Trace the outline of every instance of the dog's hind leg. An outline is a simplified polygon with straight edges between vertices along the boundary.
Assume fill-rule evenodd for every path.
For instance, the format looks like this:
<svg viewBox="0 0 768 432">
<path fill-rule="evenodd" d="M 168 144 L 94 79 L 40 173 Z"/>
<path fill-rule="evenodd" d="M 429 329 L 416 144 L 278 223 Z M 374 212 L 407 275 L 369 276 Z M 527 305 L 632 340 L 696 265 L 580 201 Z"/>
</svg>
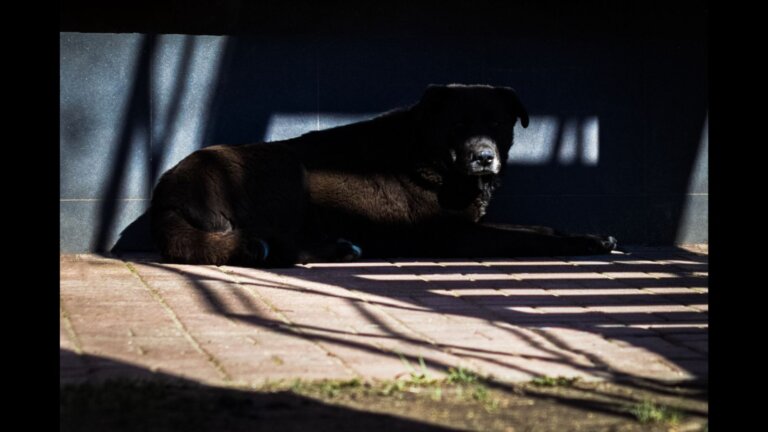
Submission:
<svg viewBox="0 0 768 432">
<path fill-rule="evenodd" d="M 232 229 L 217 231 L 208 231 L 197 228 L 175 210 L 153 210 L 151 214 L 152 218 L 153 236 L 162 256 L 164 261 L 176 263 L 217 265 L 232 264 L 236 265 L 257 266 L 263 264 L 270 252 L 268 244 L 263 240 L 249 238 L 242 230 Z"/>
</svg>

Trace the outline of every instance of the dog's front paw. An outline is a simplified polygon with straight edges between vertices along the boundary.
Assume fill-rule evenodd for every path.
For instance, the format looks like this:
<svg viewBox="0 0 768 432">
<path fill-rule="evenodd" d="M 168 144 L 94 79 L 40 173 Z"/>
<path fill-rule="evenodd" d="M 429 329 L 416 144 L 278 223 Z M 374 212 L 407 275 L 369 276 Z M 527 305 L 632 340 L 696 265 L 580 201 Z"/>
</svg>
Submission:
<svg viewBox="0 0 768 432">
<path fill-rule="evenodd" d="M 571 245 L 573 249 L 570 254 L 581 255 L 608 254 L 617 249 L 618 243 L 616 238 L 612 236 L 585 235 L 581 236 L 572 237 L 572 241 Z"/>
<path fill-rule="evenodd" d="M 612 236 L 607 236 L 601 242 L 604 249 L 606 253 L 610 253 L 611 251 L 616 250 L 618 246 L 618 242 L 616 238 Z"/>
</svg>

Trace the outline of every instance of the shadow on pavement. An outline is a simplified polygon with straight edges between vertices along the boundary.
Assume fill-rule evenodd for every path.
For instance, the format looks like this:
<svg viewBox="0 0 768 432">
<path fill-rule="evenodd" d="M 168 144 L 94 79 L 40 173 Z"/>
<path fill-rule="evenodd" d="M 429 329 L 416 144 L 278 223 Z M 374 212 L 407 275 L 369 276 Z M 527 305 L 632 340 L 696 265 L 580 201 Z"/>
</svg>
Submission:
<svg viewBox="0 0 768 432">
<path fill-rule="evenodd" d="M 560 387 L 510 386 L 495 390 L 489 398 L 497 399 L 501 408 L 491 409 L 476 400 L 449 398 L 434 400 L 422 390 L 422 395 L 408 391 L 399 395 L 381 395 L 342 390 L 334 396 L 312 394 L 308 398 L 289 386 L 248 389 L 211 386 L 93 355 L 79 355 L 61 349 L 61 359 L 101 365 L 99 376 L 86 373 L 78 377 L 71 376 L 60 388 L 60 431 L 175 431 L 179 430 L 252 431 L 360 431 L 526 430 L 584 430 L 650 430 L 636 419 L 630 408 L 643 401 L 654 400 L 672 409 L 688 424 L 701 425 L 708 416 L 706 387 L 655 386 L 650 388 L 632 383 L 622 385 L 591 383 L 582 383 Z M 103 375 L 103 367 L 121 371 L 122 379 Z"/>
<path fill-rule="evenodd" d="M 133 379 L 112 380 L 101 375 L 100 379 L 94 380 L 86 374 L 60 387 L 60 431 L 188 431 L 193 430 L 248 431 L 443 431 L 451 429 L 385 414 L 379 414 L 333 405 L 285 391 L 273 392 L 247 391 L 206 385 L 97 356 L 87 355 L 78 356 L 68 350 L 60 350 L 62 360 L 78 357 L 82 361 L 120 372 L 120 376 L 133 376 Z"/>
</svg>

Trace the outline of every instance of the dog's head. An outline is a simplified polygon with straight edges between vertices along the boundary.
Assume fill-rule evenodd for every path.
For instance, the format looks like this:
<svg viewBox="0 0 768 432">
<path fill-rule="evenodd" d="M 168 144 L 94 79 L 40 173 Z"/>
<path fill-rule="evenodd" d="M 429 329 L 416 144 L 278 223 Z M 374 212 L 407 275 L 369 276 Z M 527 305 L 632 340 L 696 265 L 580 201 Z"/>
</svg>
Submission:
<svg viewBox="0 0 768 432">
<path fill-rule="evenodd" d="M 513 89 L 506 87 L 494 87 L 482 85 L 464 85 L 452 84 L 445 86 L 432 85 L 428 87 L 420 101 L 415 105 L 414 110 L 424 133 L 424 145 L 434 160 L 438 159 L 451 171 L 468 176 L 494 176 L 500 174 L 505 166 L 507 155 L 513 143 L 513 129 L 518 118 L 522 126 L 527 128 L 529 120 L 527 112 Z"/>
</svg>

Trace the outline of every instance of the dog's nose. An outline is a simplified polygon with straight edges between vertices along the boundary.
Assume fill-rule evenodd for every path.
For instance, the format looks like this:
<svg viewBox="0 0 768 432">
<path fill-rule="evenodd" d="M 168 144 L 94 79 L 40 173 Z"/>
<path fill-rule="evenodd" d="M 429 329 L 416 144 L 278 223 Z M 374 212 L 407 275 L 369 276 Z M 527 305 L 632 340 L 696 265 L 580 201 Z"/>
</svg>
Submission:
<svg viewBox="0 0 768 432">
<path fill-rule="evenodd" d="M 474 155 L 474 160 L 477 161 L 480 165 L 485 167 L 489 166 L 494 162 L 495 156 L 493 151 L 488 149 L 483 149 Z"/>
</svg>

